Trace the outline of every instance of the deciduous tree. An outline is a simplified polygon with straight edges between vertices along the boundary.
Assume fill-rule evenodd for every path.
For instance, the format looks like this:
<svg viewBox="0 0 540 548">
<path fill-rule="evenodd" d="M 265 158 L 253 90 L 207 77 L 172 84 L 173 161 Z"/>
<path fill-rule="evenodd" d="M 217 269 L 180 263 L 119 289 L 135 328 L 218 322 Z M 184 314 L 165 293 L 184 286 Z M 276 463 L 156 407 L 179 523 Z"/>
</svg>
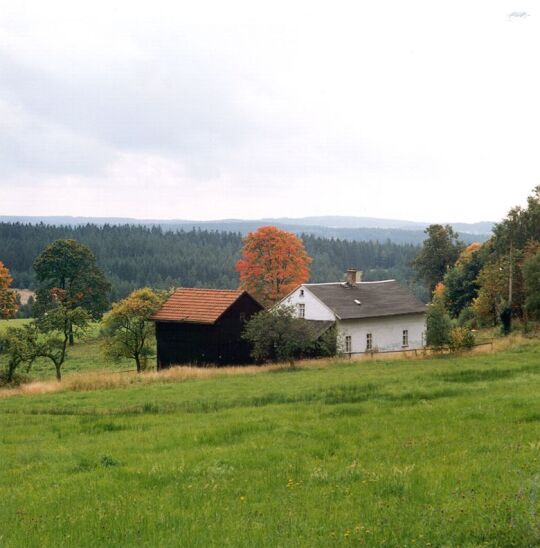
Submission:
<svg viewBox="0 0 540 548">
<path fill-rule="evenodd" d="M 526 260 L 523 266 L 523 271 L 525 282 L 526 300 L 525 304 L 527 312 L 533 317 L 540 320 L 540 251 L 539 251 Z"/>
<path fill-rule="evenodd" d="M 524 249 L 530 241 L 540 241 L 540 185 L 533 189 L 532 194 L 527 198 L 527 208 L 517 207 L 512 208 L 504 219 L 494 227 L 494 235 L 493 239 L 495 250 L 499 256 L 509 254 L 512 249 Z"/>
<path fill-rule="evenodd" d="M 241 259 L 237 263 L 236 267 L 240 275 L 241 286 L 267 306 L 278 301 L 300 284 L 306 282 L 309 278 L 309 267 L 311 260 L 304 248 L 302 240 L 292 233 L 271 226 L 267 226 L 249 234 L 244 240 Z"/>
<path fill-rule="evenodd" d="M 477 295 L 479 287 L 477 280 L 483 264 L 481 256 L 479 252 L 480 248 L 480 244 L 470 244 L 460 255 L 455 265 L 444 275 L 445 295 L 445 301 L 447 309 L 452 317 L 457 318 L 463 309 L 470 305 Z"/>
<path fill-rule="evenodd" d="M 161 307 L 167 295 L 163 292 L 158 293 L 147 287 L 133 292 L 126 298 L 114 304 L 111 311 L 103 318 L 101 331 L 104 338 L 103 348 L 106 356 L 118 361 L 122 356 L 135 360 L 138 374 L 145 369 L 147 359 L 154 354 L 153 340 L 154 334 L 154 323 L 148 318 Z"/>
<path fill-rule="evenodd" d="M 11 384 L 14 380 L 17 369 L 24 365 L 30 366 L 36 357 L 37 343 L 37 332 L 34 322 L 20 327 L 8 327 L 5 333 L 0 336 L 0 353 L 6 356 L 7 360 L 5 374 L 5 380 L 6 384 Z"/>
<path fill-rule="evenodd" d="M 275 362 L 288 361 L 292 367 L 294 360 L 306 353 L 314 342 L 314 332 L 308 321 L 295 316 L 294 311 L 291 307 L 277 307 L 271 310 L 259 312 L 250 319 L 246 325 L 243 336 L 251 345 L 253 358 L 258 361 L 270 361 Z"/>
<path fill-rule="evenodd" d="M 37 280 L 44 285 L 37 291 L 34 308 L 35 314 L 39 316 L 51 308 L 55 307 L 54 301 L 55 297 L 54 290 L 58 287 L 62 292 L 63 306 L 73 309 L 80 307 L 86 311 L 92 318 L 99 319 L 108 307 L 108 296 L 111 287 L 102 270 L 97 267 L 95 258 L 89 248 L 74 240 L 57 240 L 48 246 L 36 259 L 33 264 Z M 73 329 L 69 335 L 69 343 L 73 345 Z"/>
<path fill-rule="evenodd" d="M 419 254 L 412 263 L 413 268 L 416 270 L 418 279 L 423 280 L 428 286 L 432 292 L 436 285 L 443 280 L 444 276 L 450 267 L 454 265 L 460 253 L 463 248 L 463 244 L 458 240 L 458 236 L 454 231 L 450 225 L 432 224 L 424 231 L 427 235 Z"/>
<path fill-rule="evenodd" d="M 510 267 L 510 263 L 508 258 L 503 258 L 485 265 L 482 269 L 477 279 L 477 283 L 479 287 L 478 295 L 473 302 L 473 308 L 478 319 L 493 326 L 497 325 L 501 311 L 507 306 L 508 300 L 508 274 Z"/>
<path fill-rule="evenodd" d="M 431 304 L 428 307 L 426 318 L 426 345 L 437 350 L 449 345 L 451 341 L 451 332 L 452 326 L 450 318 L 445 308 L 443 296 L 439 293 L 434 293 L 434 297 Z"/>
<path fill-rule="evenodd" d="M 16 294 L 10 287 L 13 280 L 10 275 L 8 268 L 0 261 L 0 319 L 5 319 L 13 317 L 17 313 L 18 307 Z"/>
<path fill-rule="evenodd" d="M 36 357 L 42 357 L 50 360 L 54 365 L 57 381 L 61 382 L 61 375 L 62 367 L 67 356 L 67 350 L 70 338 L 73 334 L 84 332 L 91 318 L 88 312 L 81 307 L 73 307 L 65 302 L 63 295 L 61 290 L 54 290 L 57 296 L 52 307 L 34 321 L 40 334 L 35 351 Z"/>
<path fill-rule="evenodd" d="M 426 340 L 427 346 L 438 350 L 448 345 L 451 340 L 451 320 L 442 303 L 433 303 L 429 305 L 426 320 Z"/>
</svg>

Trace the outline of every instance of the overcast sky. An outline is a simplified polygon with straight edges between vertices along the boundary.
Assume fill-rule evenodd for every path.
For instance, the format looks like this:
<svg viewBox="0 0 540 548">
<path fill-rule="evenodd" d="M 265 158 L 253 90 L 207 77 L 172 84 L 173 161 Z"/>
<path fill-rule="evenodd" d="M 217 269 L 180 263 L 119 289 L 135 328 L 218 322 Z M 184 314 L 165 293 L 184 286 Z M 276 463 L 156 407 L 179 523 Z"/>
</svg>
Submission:
<svg viewBox="0 0 540 548">
<path fill-rule="evenodd" d="M 536 1 L 395 1 L 326 2 L 324 10 L 313 2 L 133 1 L 84 2 L 0 0 L 0 215 L 68 215 L 206 219 L 323 215 L 356 215 L 427 221 L 499 220 L 511 206 L 524 203 L 531 189 L 540 183 L 540 10 Z"/>
</svg>

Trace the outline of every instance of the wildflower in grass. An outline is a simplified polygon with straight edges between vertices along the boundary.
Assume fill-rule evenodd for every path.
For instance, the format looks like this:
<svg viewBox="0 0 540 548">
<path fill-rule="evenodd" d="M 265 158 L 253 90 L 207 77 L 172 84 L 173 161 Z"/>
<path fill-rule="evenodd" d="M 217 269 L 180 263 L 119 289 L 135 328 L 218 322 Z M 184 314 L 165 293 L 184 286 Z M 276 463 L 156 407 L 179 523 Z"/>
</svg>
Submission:
<svg viewBox="0 0 540 548">
<path fill-rule="evenodd" d="M 292 489 L 296 487 L 300 487 L 303 483 L 300 479 L 300 481 L 296 481 L 292 479 L 289 479 L 287 484 L 287 488 L 290 489 Z"/>
<path fill-rule="evenodd" d="M 241 502 L 245 502 L 246 498 L 246 497 L 242 495 L 242 496 L 239 497 L 239 498 Z"/>
</svg>

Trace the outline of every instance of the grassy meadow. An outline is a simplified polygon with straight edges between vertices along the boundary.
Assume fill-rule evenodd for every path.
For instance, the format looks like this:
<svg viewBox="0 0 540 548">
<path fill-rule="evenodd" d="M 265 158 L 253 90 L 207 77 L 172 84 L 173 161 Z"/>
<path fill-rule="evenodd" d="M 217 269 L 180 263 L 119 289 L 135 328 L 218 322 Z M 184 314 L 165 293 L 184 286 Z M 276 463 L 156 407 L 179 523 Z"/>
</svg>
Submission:
<svg viewBox="0 0 540 548">
<path fill-rule="evenodd" d="M 66 374 L 93 371 L 135 371 L 135 366 L 133 360 L 123 359 L 118 362 L 104 360 L 101 348 L 101 341 L 99 337 L 99 332 L 100 326 L 99 322 L 92 322 L 83 335 L 77 338 L 75 346 L 68 349 L 68 356 L 62 368 L 63 375 Z M 50 360 L 44 359 L 39 359 L 32 365 L 31 372 L 31 378 L 35 380 L 54 379 L 54 367 Z M 16 327 L 21 326 L 30 321 L 26 319 L 13 319 L 9 320 L 0 320 L 0 334 L 9 327 Z"/>
<path fill-rule="evenodd" d="M 540 540 L 540 345 L 537 341 L 492 354 L 411 360 L 309 364 L 291 371 L 281 369 L 179 381 L 171 378 L 119 388 L 4 397 L 0 399 L 0 546 L 318 546 L 341 545 L 394 546 L 537 546 Z"/>
</svg>

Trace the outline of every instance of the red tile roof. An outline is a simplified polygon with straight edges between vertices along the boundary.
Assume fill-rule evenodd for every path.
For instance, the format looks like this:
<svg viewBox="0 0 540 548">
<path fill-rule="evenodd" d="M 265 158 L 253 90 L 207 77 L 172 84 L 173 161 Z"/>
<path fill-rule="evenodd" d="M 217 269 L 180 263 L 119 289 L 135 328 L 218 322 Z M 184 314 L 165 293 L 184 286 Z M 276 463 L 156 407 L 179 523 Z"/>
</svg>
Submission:
<svg viewBox="0 0 540 548">
<path fill-rule="evenodd" d="M 197 288 L 178 288 L 174 292 L 164 304 L 161 309 L 154 314 L 150 319 L 161 321 L 171 321 L 212 324 L 216 322 L 220 317 L 245 291 L 242 290 L 201 289 Z"/>
</svg>

